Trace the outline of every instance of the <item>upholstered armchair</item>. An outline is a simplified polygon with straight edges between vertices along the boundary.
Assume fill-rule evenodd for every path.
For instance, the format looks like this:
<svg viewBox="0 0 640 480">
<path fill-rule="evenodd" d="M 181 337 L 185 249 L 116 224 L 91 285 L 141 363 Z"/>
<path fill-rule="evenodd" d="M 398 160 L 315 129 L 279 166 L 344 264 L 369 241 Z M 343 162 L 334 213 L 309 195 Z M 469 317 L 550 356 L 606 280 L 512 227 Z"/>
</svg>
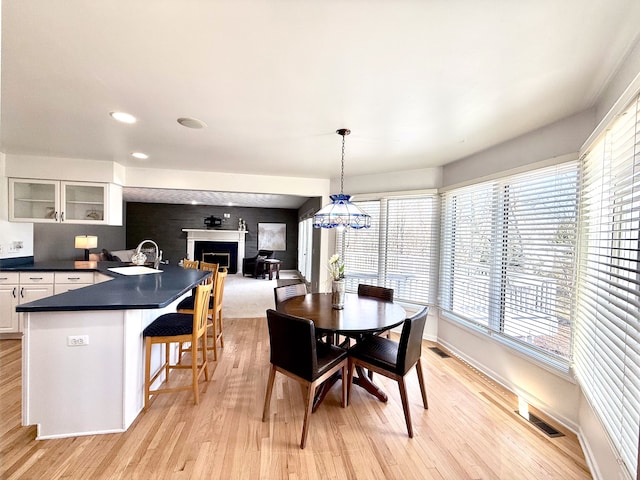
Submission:
<svg viewBox="0 0 640 480">
<path fill-rule="evenodd" d="M 274 251 L 270 250 L 259 250 L 255 257 L 245 257 L 243 260 L 242 270 L 243 276 L 250 275 L 256 278 L 261 275 L 264 268 L 264 259 L 273 258 Z"/>
</svg>

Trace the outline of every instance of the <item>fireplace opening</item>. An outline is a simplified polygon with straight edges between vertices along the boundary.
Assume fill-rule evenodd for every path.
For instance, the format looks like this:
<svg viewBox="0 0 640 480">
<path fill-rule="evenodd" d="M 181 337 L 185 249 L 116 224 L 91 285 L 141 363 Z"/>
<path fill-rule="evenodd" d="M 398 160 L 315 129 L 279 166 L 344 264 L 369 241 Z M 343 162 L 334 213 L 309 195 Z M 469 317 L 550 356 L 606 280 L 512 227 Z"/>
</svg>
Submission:
<svg viewBox="0 0 640 480">
<path fill-rule="evenodd" d="M 237 274 L 238 243 L 232 242 L 198 241 L 194 243 L 194 259 L 211 263 L 218 263 L 222 267 L 227 267 L 230 274 Z"/>
<path fill-rule="evenodd" d="M 217 264 L 221 267 L 225 267 L 230 268 L 230 259 L 231 257 L 229 252 L 203 252 L 202 255 L 201 261 L 209 263 Z"/>
</svg>

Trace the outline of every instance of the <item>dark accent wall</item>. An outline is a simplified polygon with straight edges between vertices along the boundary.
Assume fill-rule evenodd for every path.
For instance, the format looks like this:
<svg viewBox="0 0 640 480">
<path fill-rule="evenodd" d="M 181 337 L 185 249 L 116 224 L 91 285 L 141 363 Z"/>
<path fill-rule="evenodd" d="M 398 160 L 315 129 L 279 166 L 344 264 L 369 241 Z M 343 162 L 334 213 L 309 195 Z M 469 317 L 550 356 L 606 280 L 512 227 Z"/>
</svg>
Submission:
<svg viewBox="0 0 640 480">
<path fill-rule="evenodd" d="M 237 230 L 239 217 L 246 222 L 248 232 L 245 237 L 245 256 L 250 257 L 257 254 L 258 231 L 258 223 L 286 223 L 286 251 L 276 251 L 274 256 L 282 261 L 281 269 L 297 269 L 298 217 L 298 209 L 231 207 L 127 202 L 125 210 L 126 214 L 126 248 L 134 248 L 144 239 L 154 240 L 163 251 L 163 258 L 174 264 L 186 256 L 187 236 L 181 229 L 205 229 L 204 219 L 212 215 L 223 220 L 220 230 Z M 229 218 L 224 218 L 225 213 L 229 214 Z"/>
<path fill-rule="evenodd" d="M 89 250 L 93 253 L 98 253 L 104 248 L 108 250 L 120 250 L 125 248 L 125 228 L 121 226 L 88 225 L 74 224 L 48 224 L 34 223 L 34 262 L 62 260 L 83 260 L 85 251 L 74 248 L 75 235 L 96 235 L 98 239 L 98 248 Z"/>
</svg>

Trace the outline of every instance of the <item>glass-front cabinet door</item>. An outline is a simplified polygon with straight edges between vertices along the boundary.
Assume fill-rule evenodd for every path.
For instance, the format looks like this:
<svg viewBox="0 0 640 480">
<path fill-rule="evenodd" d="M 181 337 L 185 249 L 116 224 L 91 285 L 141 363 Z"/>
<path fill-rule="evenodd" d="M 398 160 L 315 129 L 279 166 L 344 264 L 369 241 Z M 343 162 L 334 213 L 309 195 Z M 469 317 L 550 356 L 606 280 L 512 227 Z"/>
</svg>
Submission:
<svg viewBox="0 0 640 480">
<path fill-rule="evenodd" d="M 10 179 L 9 186 L 10 209 L 9 216 L 12 221 L 32 221 L 55 223 L 60 221 L 59 200 L 60 196 L 59 181 Z"/>
<path fill-rule="evenodd" d="M 55 180 L 23 179 L 9 178 L 9 190 L 10 206 L 9 217 L 10 221 L 42 223 L 107 224 L 122 225 L 122 198 L 121 187 L 111 184 L 104 183 L 70 182 Z M 110 207 L 117 215 L 109 214 Z"/>
<path fill-rule="evenodd" d="M 85 223 L 103 223 L 105 219 L 106 189 L 104 184 L 73 183 L 69 182 L 62 182 L 62 213 L 62 222 Z"/>
</svg>

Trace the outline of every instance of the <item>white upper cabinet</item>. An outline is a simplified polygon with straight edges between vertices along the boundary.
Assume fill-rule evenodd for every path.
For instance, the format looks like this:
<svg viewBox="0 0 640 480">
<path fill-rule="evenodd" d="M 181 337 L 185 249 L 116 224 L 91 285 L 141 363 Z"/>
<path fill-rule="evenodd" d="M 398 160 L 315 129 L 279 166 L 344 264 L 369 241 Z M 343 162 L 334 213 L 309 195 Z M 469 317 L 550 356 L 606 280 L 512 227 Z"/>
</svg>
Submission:
<svg viewBox="0 0 640 480">
<path fill-rule="evenodd" d="M 9 178 L 10 213 L 8 218 L 12 221 L 21 221 L 39 223 L 65 223 L 122 225 L 122 189 L 119 185 L 105 183 L 69 182 L 61 181 L 33 179 L 21 179 Z"/>
</svg>

